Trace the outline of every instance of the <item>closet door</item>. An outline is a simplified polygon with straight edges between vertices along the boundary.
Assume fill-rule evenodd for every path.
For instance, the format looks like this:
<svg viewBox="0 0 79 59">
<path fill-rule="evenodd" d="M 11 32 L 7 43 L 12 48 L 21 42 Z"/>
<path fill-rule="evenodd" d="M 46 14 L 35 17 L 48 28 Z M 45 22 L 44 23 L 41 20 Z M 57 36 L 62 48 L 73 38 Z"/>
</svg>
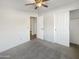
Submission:
<svg viewBox="0 0 79 59">
<path fill-rule="evenodd" d="M 39 16 L 38 18 L 37 16 L 37 38 L 39 38 L 43 40 L 44 38 L 44 25 L 43 20 L 43 16 Z"/>
<path fill-rule="evenodd" d="M 50 13 L 46 15 L 45 13 L 44 20 L 44 39 L 51 42 L 54 42 L 54 19 L 52 14 Z"/>
<path fill-rule="evenodd" d="M 54 17 L 55 25 L 55 35 L 54 33 L 55 37 L 55 42 L 62 45 L 67 46 L 69 46 L 69 12 L 67 11 L 62 11 L 64 12 L 60 12 L 54 13 Z"/>
</svg>

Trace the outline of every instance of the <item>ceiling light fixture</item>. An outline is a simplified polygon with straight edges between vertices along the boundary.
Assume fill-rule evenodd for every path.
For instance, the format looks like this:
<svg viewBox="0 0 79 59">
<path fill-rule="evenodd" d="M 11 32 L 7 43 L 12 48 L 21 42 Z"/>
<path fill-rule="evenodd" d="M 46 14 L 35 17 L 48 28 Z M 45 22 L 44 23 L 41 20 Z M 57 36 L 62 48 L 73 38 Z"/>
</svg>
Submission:
<svg viewBox="0 0 79 59">
<path fill-rule="evenodd" d="M 47 8 L 49 6 L 45 4 L 47 3 L 44 2 L 48 1 L 50 0 L 33 0 L 36 1 L 32 3 L 24 4 L 28 6 L 29 5 L 35 5 L 35 9 L 36 9 L 42 6 Z"/>
<path fill-rule="evenodd" d="M 42 3 L 37 3 L 36 5 L 39 7 L 43 6 L 42 5 Z"/>
</svg>

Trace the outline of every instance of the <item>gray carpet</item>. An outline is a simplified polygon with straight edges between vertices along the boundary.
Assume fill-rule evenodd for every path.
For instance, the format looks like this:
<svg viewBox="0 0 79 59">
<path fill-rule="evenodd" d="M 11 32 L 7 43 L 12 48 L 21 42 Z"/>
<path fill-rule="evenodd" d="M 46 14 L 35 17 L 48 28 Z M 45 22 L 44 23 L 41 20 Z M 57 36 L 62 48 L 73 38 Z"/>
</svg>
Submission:
<svg viewBox="0 0 79 59">
<path fill-rule="evenodd" d="M 40 43 L 41 42 L 35 41 L 30 41 L 30 42 L 26 44 L 27 43 L 24 44 L 11 49 L 0 54 L 1 55 L 5 57 L 0 57 L 0 59 L 73 59 L 67 55 L 64 54 L 59 51 L 56 50 L 49 47 L 45 45 Z"/>
</svg>

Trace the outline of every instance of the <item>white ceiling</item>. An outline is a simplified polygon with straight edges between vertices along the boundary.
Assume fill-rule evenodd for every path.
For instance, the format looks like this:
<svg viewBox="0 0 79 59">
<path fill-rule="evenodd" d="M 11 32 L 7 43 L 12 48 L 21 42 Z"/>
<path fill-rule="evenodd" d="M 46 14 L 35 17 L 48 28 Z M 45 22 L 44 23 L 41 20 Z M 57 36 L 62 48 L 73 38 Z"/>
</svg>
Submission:
<svg viewBox="0 0 79 59">
<path fill-rule="evenodd" d="M 79 0 L 50 0 L 47 2 L 46 2 L 49 7 L 48 8 L 42 7 L 41 7 L 37 10 L 33 9 L 36 7 L 32 6 L 25 6 L 26 3 L 31 3 L 35 1 L 33 0 L 0 0 L 0 6 L 3 7 L 11 7 L 9 8 L 13 7 L 18 9 L 19 10 L 23 10 L 29 12 L 38 12 L 39 9 L 40 12 L 49 11 L 51 8 L 51 10 L 57 7 L 64 5 L 71 4 L 72 2 L 79 1 Z"/>
<path fill-rule="evenodd" d="M 46 5 L 50 6 L 46 9 L 47 8 L 40 8 L 39 10 L 41 13 L 49 11 L 59 7 L 65 6 L 76 2 L 77 1 L 79 1 L 79 0 L 52 0 L 46 3 L 48 4 Z"/>
</svg>

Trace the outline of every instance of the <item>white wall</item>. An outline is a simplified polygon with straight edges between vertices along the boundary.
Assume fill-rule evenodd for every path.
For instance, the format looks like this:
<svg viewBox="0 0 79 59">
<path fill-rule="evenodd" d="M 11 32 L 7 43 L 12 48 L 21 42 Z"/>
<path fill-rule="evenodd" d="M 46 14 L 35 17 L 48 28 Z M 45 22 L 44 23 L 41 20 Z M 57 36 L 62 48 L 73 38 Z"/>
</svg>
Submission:
<svg viewBox="0 0 79 59">
<path fill-rule="evenodd" d="M 16 46 L 25 42 L 29 41 L 30 39 L 29 35 L 31 34 L 29 34 L 30 30 L 30 16 L 34 15 L 32 14 L 30 14 L 24 11 L 24 10 L 17 4 L 22 2 L 19 2 L 18 3 L 14 0 L 0 0 L 0 52 L 4 51 L 8 49 Z"/>
<path fill-rule="evenodd" d="M 3 12 L 1 13 L 0 13 L 0 17 L 1 15 L 0 20 L 0 52 L 1 52 L 7 49 L 12 48 L 12 47 L 27 41 L 29 40 L 29 31 L 28 33 L 29 29 L 29 16 L 24 12 L 20 12 L 15 10 L 7 9 L 9 10 L 5 9 L 4 9 L 0 10 L 0 12 Z"/>
</svg>

